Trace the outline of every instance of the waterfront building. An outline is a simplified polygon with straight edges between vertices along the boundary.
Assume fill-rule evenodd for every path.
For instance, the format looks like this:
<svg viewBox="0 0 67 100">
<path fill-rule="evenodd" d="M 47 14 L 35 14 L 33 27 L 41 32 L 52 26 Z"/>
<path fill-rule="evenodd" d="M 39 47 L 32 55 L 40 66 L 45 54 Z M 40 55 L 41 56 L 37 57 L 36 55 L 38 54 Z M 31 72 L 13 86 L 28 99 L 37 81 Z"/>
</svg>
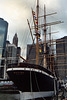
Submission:
<svg viewBox="0 0 67 100">
<path fill-rule="evenodd" d="M 1 18 L 0 19 L 0 78 L 3 78 L 4 70 L 4 60 L 6 60 L 2 58 L 5 56 L 5 52 L 6 48 L 5 49 L 6 45 L 6 41 L 7 35 L 8 26 L 8 22 Z"/>
<path fill-rule="evenodd" d="M 56 65 L 55 70 L 56 68 L 57 77 L 58 75 L 60 79 L 65 80 L 66 80 L 67 74 L 67 36 L 64 37 L 60 39 L 57 39 L 56 42 L 56 56 L 57 54 L 56 61 Z"/>
</svg>

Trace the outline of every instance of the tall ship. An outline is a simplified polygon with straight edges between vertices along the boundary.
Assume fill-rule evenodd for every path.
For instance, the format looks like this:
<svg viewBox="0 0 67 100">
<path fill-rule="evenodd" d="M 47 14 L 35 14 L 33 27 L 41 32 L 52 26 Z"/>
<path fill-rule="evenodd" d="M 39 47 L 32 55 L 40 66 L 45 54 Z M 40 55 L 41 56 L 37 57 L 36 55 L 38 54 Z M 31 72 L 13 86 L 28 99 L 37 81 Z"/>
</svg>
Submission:
<svg viewBox="0 0 67 100">
<path fill-rule="evenodd" d="M 33 41 L 33 45 L 35 45 L 36 51 L 36 64 L 34 63 L 29 63 L 27 59 L 26 60 L 22 57 L 20 56 L 24 61 L 17 64 L 18 63 L 13 64 L 9 64 L 8 68 L 7 69 L 7 73 L 9 77 L 14 83 L 17 87 L 24 95 L 25 100 L 28 99 L 34 99 L 35 97 L 35 99 L 39 98 L 37 99 L 41 98 L 52 97 L 54 94 L 56 90 L 56 83 L 57 79 L 53 73 L 54 72 L 52 72 L 47 68 L 46 59 L 46 53 L 47 55 L 46 51 L 47 53 L 46 48 L 46 22 L 45 18 L 46 20 L 45 7 L 44 10 L 44 24 L 40 26 L 38 23 L 39 17 L 39 0 L 37 0 L 37 16 L 36 18 L 35 13 L 32 8 L 32 12 L 34 25 L 33 27 L 35 30 L 35 34 L 34 34 L 36 38 L 36 44 L 34 43 L 34 39 Z M 45 47 L 42 49 L 44 50 L 43 55 L 43 63 L 41 66 L 39 63 L 39 48 L 40 44 L 39 43 L 40 37 L 39 28 L 43 27 L 42 26 L 44 27 L 45 39 L 45 44 L 44 42 Z M 28 21 L 29 29 L 30 27 L 29 23 Z M 30 31 L 31 33 L 31 28 Z M 34 54 L 33 55 L 34 57 Z"/>
</svg>

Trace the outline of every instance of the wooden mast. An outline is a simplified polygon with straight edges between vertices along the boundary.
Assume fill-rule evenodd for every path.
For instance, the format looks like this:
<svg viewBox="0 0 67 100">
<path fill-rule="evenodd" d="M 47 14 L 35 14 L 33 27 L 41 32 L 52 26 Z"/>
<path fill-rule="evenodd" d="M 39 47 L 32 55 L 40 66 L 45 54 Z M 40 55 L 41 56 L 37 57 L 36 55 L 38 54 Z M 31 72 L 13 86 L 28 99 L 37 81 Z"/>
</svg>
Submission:
<svg viewBox="0 0 67 100">
<path fill-rule="evenodd" d="M 28 24 L 30 31 L 33 43 L 34 45 L 34 41 L 32 33 L 30 26 L 29 20 L 27 19 Z"/>
<path fill-rule="evenodd" d="M 36 63 L 38 66 L 39 56 L 39 49 L 38 36 L 39 36 L 38 31 L 38 20 L 39 8 L 39 0 L 37 0 L 37 26 L 36 39 Z"/>
<path fill-rule="evenodd" d="M 44 66 L 46 69 L 47 65 L 46 62 L 47 64 L 46 59 L 46 9 L 44 4 L 44 42 L 45 40 L 44 46 L 45 44 L 44 49 L 45 53 L 44 58 Z"/>
<path fill-rule="evenodd" d="M 51 61 L 52 63 L 51 58 L 51 25 L 49 28 L 49 34 L 50 46 L 50 71 L 52 71 L 51 65 L 52 67 Z"/>
</svg>

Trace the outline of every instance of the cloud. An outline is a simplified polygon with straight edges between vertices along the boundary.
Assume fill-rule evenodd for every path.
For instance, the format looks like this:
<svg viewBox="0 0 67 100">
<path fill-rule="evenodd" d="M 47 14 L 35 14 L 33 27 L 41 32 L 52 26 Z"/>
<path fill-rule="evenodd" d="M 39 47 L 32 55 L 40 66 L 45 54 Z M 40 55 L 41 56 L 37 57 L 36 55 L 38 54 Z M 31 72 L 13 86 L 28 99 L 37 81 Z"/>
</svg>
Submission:
<svg viewBox="0 0 67 100">
<path fill-rule="evenodd" d="M 30 43 L 29 42 L 29 39 L 31 42 L 29 30 L 27 23 L 27 18 L 31 21 L 32 18 L 31 7 L 34 8 L 35 11 L 36 4 L 36 0 L 0 0 L 0 17 L 4 18 L 9 24 L 8 31 L 9 39 L 12 43 L 12 39 L 14 35 L 16 32 L 18 33 L 19 45 L 22 46 L 26 43 Z M 57 10 L 57 15 L 54 15 L 47 18 L 47 22 L 50 21 L 54 21 L 59 20 L 64 21 L 64 24 L 62 24 L 54 26 L 54 28 L 51 28 L 55 31 L 56 29 L 56 31 L 60 31 L 61 36 L 67 35 L 66 34 L 67 30 L 66 25 L 67 27 L 67 10 L 66 12 L 67 6 L 67 1 L 65 0 L 40 0 L 39 2 L 40 4 L 40 8 L 44 9 L 43 8 L 45 3 L 46 6 L 47 14 L 50 13 L 56 12 Z M 26 41 L 25 40 L 25 36 L 27 37 Z M 58 34 L 57 37 L 59 37 Z M 27 41 L 28 39 L 28 42 L 25 42 Z M 41 11 L 43 11 L 42 9 Z"/>
<path fill-rule="evenodd" d="M 23 1 L 25 0 L 4 0 L 6 1 L 3 0 L 1 1 L 0 2 L 0 14 L 1 16 L 0 17 L 4 18 L 9 24 L 8 31 L 9 36 L 9 40 L 12 41 L 13 35 L 14 37 L 15 32 L 19 32 L 18 33 L 19 36 L 17 37 L 21 38 L 21 34 L 22 36 L 24 32 L 25 29 L 26 31 L 27 23 L 27 19 L 30 14 L 31 9 L 30 11 L 29 6 L 31 8 L 28 3 L 28 1 L 31 5 L 31 1 L 30 0 L 26 1 L 27 0 Z M 20 39 L 18 40 L 20 41 Z"/>
</svg>

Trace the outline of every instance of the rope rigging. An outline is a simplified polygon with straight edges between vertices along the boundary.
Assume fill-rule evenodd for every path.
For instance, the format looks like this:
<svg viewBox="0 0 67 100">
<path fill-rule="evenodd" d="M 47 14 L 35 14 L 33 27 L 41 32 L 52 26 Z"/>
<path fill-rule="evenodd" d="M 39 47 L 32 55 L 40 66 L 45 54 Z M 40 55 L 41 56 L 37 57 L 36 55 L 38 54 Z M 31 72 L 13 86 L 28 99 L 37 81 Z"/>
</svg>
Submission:
<svg viewBox="0 0 67 100">
<path fill-rule="evenodd" d="M 40 90 L 37 79 L 36 74 L 34 71 L 36 83 L 39 93 L 40 91 Z M 43 97 L 42 98 L 43 100 L 47 100 Z"/>
</svg>

